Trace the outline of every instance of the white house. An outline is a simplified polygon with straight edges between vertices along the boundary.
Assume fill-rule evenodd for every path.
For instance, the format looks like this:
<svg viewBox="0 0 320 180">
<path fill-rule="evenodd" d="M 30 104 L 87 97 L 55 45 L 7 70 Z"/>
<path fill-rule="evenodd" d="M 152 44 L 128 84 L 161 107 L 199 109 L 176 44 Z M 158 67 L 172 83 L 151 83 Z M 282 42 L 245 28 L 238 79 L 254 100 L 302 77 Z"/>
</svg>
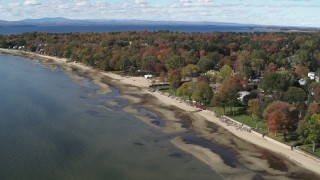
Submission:
<svg viewBox="0 0 320 180">
<path fill-rule="evenodd" d="M 239 93 L 238 91 L 239 97 L 237 99 L 242 102 L 244 97 L 245 97 L 245 96 L 250 94 L 250 92 L 246 91 L 240 91 Z"/>
<path fill-rule="evenodd" d="M 148 79 L 152 79 L 153 76 L 150 74 L 148 74 L 143 76 L 145 77 L 143 78 Z"/>
<path fill-rule="evenodd" d="M 308 75 L 307 76 L 312 80 L 316 79 L 315 78 L 315 72 L 308 72 Z"/>
<path fill-rule="evenodd" d="M 306 84 L 306 80 L 302 79 L 301 78 L 298 82 L 300 83 L 298 84 L 302 86 Z"/>
</svg>

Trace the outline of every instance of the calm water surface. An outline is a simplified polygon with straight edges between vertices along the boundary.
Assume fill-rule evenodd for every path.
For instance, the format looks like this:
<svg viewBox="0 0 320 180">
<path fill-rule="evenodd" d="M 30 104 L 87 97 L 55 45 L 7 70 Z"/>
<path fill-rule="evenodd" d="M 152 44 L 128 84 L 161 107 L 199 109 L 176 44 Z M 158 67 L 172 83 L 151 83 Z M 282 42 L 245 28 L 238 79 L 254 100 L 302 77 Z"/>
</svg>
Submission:
<svg viewBox="0 0 320 180">
<path fill-rule="evenodd" d="M 202 33 L 213 32 L 287 32 L 287 31 L 268 29 L 259 29 L 253 28 L 249 26 L 225 25 L 108 25 L 78 26 L 74 25 L 54 26 L 26 26 L 23 25 L 19 26 L 0 26 L 0 34 L 6 35 L 15 34 L 20 34 L 28 32 L 41 32 L 58 33 L 81 32 L 114 32 L 137 31 L 154 31 L 167 30 L 177 32 L 185 32 L 189 33 L 196 32 Z"/>
<path fill-rule="evenodd" d="M 53 70 L 32 60 L 8 55 L 0 54 L 0 179 L 112 179 L 220 179 L 219 175 L 214 172 L 205 165 L 189 155 L 179 150 L 169 142 L 171 137 L 133 117 L 107 103 L 97 100 L 97 98 L 106 100 L 112 99 L 120 102 L 124 100 L 117 97 L 119 92 L 114 88 L 111 94 L 103 95 L 97 95 L 95 86 L 87 80 L 84 87 L 73 81 L 62 69 Z M 116 110 L 111 111 L 97 107 L 98 104 Z"/>
</svg>

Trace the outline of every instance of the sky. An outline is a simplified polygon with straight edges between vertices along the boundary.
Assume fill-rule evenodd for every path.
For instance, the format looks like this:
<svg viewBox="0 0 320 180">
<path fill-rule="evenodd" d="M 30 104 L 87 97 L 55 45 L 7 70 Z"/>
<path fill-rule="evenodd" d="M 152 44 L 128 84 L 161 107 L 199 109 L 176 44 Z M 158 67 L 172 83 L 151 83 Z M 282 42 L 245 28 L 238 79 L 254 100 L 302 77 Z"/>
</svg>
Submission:
<svg viewBox="0 0 320 180">
<path fill-rule="evenodd" d="M 222 22 L 248 24 L 277 25 L 288 26 L 301 26 L 320 27 L 320 0 L 9 0 L 0 0 L 0 20 L 20 20 L 29 18 L 34 19 L 48 17 L 62 17 L 72 19 L 96 19 L 119 20 L 129 20 L 133 19 L 138 20 L 169 21 L 191 21 Z"/>
</svg>

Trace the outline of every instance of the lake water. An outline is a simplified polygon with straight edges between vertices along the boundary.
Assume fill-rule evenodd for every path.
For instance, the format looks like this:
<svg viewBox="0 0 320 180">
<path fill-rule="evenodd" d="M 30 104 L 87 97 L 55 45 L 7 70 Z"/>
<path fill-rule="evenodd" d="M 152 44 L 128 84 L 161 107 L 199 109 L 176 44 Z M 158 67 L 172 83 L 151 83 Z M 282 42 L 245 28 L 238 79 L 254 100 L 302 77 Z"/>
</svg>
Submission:
<svg viewBox="0 0 320 180">
<path fill-rule="evenodd" d="M 84 87 L 74 82 L 63 69 L 57 68 L 53 70 L 35 60 L 30 60 L 10 55 L 0 54 L 0 179 L 47 179 L 78 179 L 163 179 L 220 179 L 220 176 L 205 165 L 191 156 L 175 147 L 170 142 L 171 138 L 169 134 L 164 133 L 144 123 L 140 120 L 107 103 L 109 99 L 122 102 L 117 89 L 112 89 L 111 93 L 104 95 L 97 95 L 95 85 L 84 79 Z M 113 111 L 96 107 L 100 105 L 115 110 Z M 97 98 L 101 99 L 106 101 L 97 101 Z"/>
<path fill-rule="evenodd" d="M 98 25 L 92 26 L 70 26 L 64 25 L 66 26 L 0 26 L 0 34 L 5 35 L 15 34 L 19 34 L 27 32 L 41 32 L 58 33 L 81 32 L 114 32 L 137 31 L 154 31 L 167 30 L 177 32 L 185 32 L 189 33 L 196 32 L 204 33 L 211 32 L 278 32 L 282 30 L 262 29 L 255 29 L 251 27 L 247 26 L 240 26 L 232 25 L 228 26 L 224 25 L 104 25 L 96 26 Z M 285 30 L 282 32 L 286 32 Z"/>
</svg>

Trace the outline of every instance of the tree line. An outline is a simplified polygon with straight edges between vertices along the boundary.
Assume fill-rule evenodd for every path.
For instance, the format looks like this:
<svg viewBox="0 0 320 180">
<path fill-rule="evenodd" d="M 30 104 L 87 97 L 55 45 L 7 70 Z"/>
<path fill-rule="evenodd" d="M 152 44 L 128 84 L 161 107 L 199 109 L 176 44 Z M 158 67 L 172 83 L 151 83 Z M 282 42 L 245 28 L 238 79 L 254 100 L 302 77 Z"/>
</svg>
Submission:
<svg viewBox="0 0 320 180">
<path fill-rule="evenodd" d="M 23 47 L 24 50 L 68 59 L 79 62 L 107 71 L 123 71 L 132 75 L 139 73 L 151 73 L 159 77 L 159 81 L 168 81 L 172 90 L 178 95 L 203 105 L 210 105 L 224 108 L 241 104 L 247 109 L 247 113 L 254 119 L 263 119 L 267 121 L 267 128 L 276 134 L 283 133 L 285 138 L 288 133 L 298 133 L 300 140 L 304 143 L 313 143 L 313 151 L 320 140 L 320 84 L 317 79 L 320 75 L 320 34 L 299 32 L 285 33 L 281 32 L 275 33 L 258 32 L 254 33 L 181 33 L 165 31 L 151 32 L 146 31 L 136 32 L 87 33 L 71 33 L 55 34 L 35 32 L 16 35 L 0 36 L 0 48 L 16 48 Z M 251 92 L 239 102 L 239 91 L 246 91 Z M 314 72 L 314 78 L 308 76 L 308 72 Z M 184 79 L 193 79 L 193 81 L 181 81 Z"/>
</svg>

